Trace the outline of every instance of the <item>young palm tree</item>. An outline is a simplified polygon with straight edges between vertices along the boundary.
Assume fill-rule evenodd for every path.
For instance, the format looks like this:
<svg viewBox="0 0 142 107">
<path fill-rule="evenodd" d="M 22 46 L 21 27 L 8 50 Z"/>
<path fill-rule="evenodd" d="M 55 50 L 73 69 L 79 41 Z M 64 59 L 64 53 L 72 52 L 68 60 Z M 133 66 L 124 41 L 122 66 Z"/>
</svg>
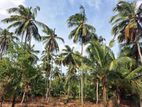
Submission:
<svg viewBox="0 0 142 107">
<path fill-rule="evenodd" d="M 116 59 L 114 56 L 113 52 L 111 50 L 109 47 L 106 46 L 104 44 L 101 44 L 98 41 L 91 41 L 87 49 L 87 51 L 89 55 L 90 62 L 91 62 L 90 65 L 92 65 L 92 67 L 94 71 L 93 72 L 95 72 L 95 73 L 97 77 L 95 78 L 100 79 L 100 81 L 102 81 L 102 87 L 103 87 L 102 94 L 103 94 L 103 101 L 104 101 L 104 105 L 107 106 L 107 91 L 108 91 L 108 88 L 111 81 L 113 81 L 114 78 L 116 78 L 116 75 L 119 74 L 119 72 L 121 67 L 126 67 L 126 65 L 130 64 L 131 66 L 130 68 L 132 68 L 132 65 L 133 65 L 133 60 L 130 58 L 126 56 L 121 57 L 123 56 L 119 57 Z M 110 74 L 112 78 L 112 74 L 115 74 L 115 76 L 113 75 L 114 76 L 114 78 L 110 80 Z M 125 71 L 125 69 L 122 70 L 123 73 L 124 73 L 124 75 L 126 76 L 124 71 Z M 116 69 L 118 70 L 118 73 L 115 74 Z M 139 73 L 141 70 L 139 70 Z M 130 72 L 127 72 L 130 73 Z M 118 75 L 121 76 L 121 75 Z M 134 74 L 136 76 L 135 74 Z M 107 62 L 107 63 L 106 63 Z M 113 70 L 112 69 L 113 69 Z M 138 74 L 138 73 L 137 73 Z M 117 80 L 117 79 L 116 80 Z M 118 82 L 119 83 L 119 82 Z M 98 86 L 97 86 L 98 87 Z M 98 92 L 97 92 L 98 93 Z"/>
<path fill-rule="evenodd" d="M 31 39 L 34 38 L 34 39 L 39 41 L 41 37 L 40 38 L 40 34 L 39 34 L 37 25 L 41 26 L 45 26 L 44 24 L 36 20 L 37 12 L 38 11 L 41 9 L 38 7 L 34 8 L 34 9 L 31 7 L 24 7 L 23 5 L 19 5 L 18 7 L 11 8 L 7 11 L 11 14 L 11 16 L 2 20 L 2 22 L 9 23 L 10 23 L 9 27 L 7 28 L 15 28 L 15 32 L 16 34 L 21 36 L 21 40 L 22 42 L 24 37 L 25 39 L 25 43 L 29 42 L 29 43 L 31 47 Z"/>
<path fill-rule="evenodd" d="M 18 40 L 18 38 L 14 36 L 15 35 L 11 32 L 10 32 L 6 29 L 1 29 L 0 32 L 0 54 L 1 56 L 0 56 L 2 59 L 2 56 L 7 50 L 9 46 L 10 45 L 12 44 L 10 43 L 15 43 L 14 40 Z"/>
<path fill-rule="evenodd" d="M 132 58 L 124 56 L 121 56 L 111 62 L 110 71 L 113 71 L 109 73 L 108 78 L 109 78 L 108 80 L 110 81 L 108 81 L 112 86 L 115 90 L 115 93 L 117 97 L 117 102 L 118 106 L 120 106 L 121 96 L 119 95 L 123 95 L 120 93 L 125 93 L 127 89 L 131 90 L 130 94 L 133 93 L 137 94 L 137 95 L 141 94 L 141 90 L 142 86 L 141 80 L 140 78 L 142 74 L 142 66 L 140 66 L 136 68 L 132 67 L 135 66 L 136 66 L 135 60 L 132 59 Z"/>
<path fill-rule="evenodd" d="M 65 86 L 67 86 L 67 97 L 69 98 L 67 98 L 69 101 L 70 95 L 71 89 L 70 91 L 71 86 L 77 82 L 78 85 L 79 80 L 77 74 L 76 73 L 78 69 L 77 69 L 75 65 L 70 64 L 67 70 L 67 73 Z"/>
<path fill-rule="evenodd" d="M 87 49 L 87 51 L 89 55 L 90 60 L 92 63 L 93 68 L 95 64 L 96 66 L 96 68 L 95 68 L 97 71 L 96 75 L 100 76 L 100 78 L 102 82 L 103 91 L 102 92 L 103 96 L 103 100 L 105 107 L 107 103 L 107 76 L 109 72 L 109 68 L 110 64 L 114 59 L 115 58 L 114 55 L 110 49 L 106 46 L 102 44 L 101 44 L 97 41 L 91 41 Z"/>
<path fill-rule="evenodd" d="M 80 42 L 81 44 L 81 54 L 83 54 L 83 44 L 87 43 L 91 38 L 93 38 L 97 39 L 97 35 L 96 37 L 95 32 L 96 31 L 94 27 L 91 25 L 87 24 L 87 18 L 85 12 L 85 10 L 83 6 L 80 6 L 80 12 L 73 15 L 69 17 L 67 21 L 68 25 L 68 27 L 70 27 L 74 28 L 69 35 L 69 38 L 74 40 L 72 41 L 75 43 Z M 84 103 L 83 98 L 84 95 L 82 94 L 84 93 L 83 90 L 83 71 L 81 74 L 81 101 L 82 107 Z"/>
<path fill-rule="evenodd" d="M 114 9 L 114 12 L 117 14 L 112 17 L 110 22 L 111 22 L 113 26 L 112 31 L 113 35 L 115 36 L 113 37 L 117 37 L 119 42 L 121 43 L 125 43 L 132 44 L 137 46 L 137 48 L 141 61 L 142 64 L 142 56 L 140 44 L 139 44 L 142 33 L 142 25 L 141 27 L 142 23 L 142 19 L 141 15 L 142 11 L 140 11 L 141 7 L 140 5 L 139 9 L 136 8 L 137 6 L 135 2 L 131 2 L 131 3 L 124 1 L 120 1 Z"/>
</svg>

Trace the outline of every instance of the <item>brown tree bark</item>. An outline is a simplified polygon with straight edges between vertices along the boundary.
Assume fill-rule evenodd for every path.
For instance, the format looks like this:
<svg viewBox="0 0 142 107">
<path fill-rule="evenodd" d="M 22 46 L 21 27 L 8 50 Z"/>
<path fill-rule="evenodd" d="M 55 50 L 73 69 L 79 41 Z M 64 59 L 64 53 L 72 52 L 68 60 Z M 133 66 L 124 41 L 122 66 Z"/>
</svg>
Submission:
<svg viewBox="0 0 142 107">
<path fill-rule="evenodd" d="M 84 87 L 83 76 L 83 72 L 84 71 L 80 72 L 81 76 L 81 103 L 82 107 L 84 107 Z M 81 55 L 83 55 L 83 43 L 81 46 Z"/>
<path fill-rule="evenodd" d="M 142 55 L 139 43 L 137 43 L 138 52 L 140 57 L 141 65 L 142 63 Z"/>
<path fill-rule="evenodd" d="M 107 95 L 106 82 L 106 77 L 105 75 L 102 81 L 103 81 L 102 85 L 103 83 L 103 99 L 104 107 L 107 107 Z"/>
<path fill-rule="evenodd" d="M 96 85 L 96 104 L 98 104 L 98 99 L 99 95 L 97 94 L 99 94 L 98 83 L 99 85 L 98 80 L 97 78 Z"/>
</svg>

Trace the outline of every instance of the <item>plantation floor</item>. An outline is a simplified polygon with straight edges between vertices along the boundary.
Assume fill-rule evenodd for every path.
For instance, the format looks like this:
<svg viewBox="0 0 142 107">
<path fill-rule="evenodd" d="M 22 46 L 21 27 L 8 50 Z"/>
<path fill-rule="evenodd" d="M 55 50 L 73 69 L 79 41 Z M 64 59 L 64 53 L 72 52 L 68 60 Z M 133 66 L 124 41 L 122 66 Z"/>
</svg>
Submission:
<svg viewBox="0 0 142 107">
<path fill-rule="evenodd" d="M 41 99 L 39 99 L 35 101 L 31 102 L 31 101 L 25 104 L 24 102 L 22 106 L 20 103 L 16 103 L 16 106 L 14 107 L 81 107 L 80 102 L 77 100 L 73 100 L 67 103 L 68 104 L 64 104 L 64 102 L 59 99 L 55 98 L 57 99 L 53 98 L 55 99 L 52 98 L 50 102 L 51 103 L 48 103 L 44 101 Z M 85 102 L 84 107 L 104 107 L 102 104 L 99 104 L 98 106 L 94 103 L 90 102 Z M 11 107 L 11 103 L 7 102 L 4 102 L 2 107 Z M 136 107 L 134 106 L 129 106 L 126 104 L 121 104 L 121 106 L 119 107 Z M 112 102 L 109 102 L 108 105 L 108 107 L 116 107 L 114 106 L 113 106 Z"/>
</svg>

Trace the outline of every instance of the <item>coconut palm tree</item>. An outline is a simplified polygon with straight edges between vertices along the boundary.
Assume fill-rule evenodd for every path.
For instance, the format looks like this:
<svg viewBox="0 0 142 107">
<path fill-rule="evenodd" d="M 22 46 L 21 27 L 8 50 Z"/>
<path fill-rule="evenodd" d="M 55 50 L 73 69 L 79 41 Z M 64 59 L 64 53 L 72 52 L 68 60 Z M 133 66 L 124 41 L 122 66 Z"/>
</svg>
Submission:
<svg viewBox="0 0 142 107">
<path fill-rule="evenodd" d="M 67 73 L 65 86 L 67 86 L 67 98 L 68 96 L 67 100 L 69 100 L 70 96 L 71 89 L 70 91 L 70 89 L 73 84 L 77 83 L 77 85 L 79 81 L 78 76 L 77 74 L 76 74 L 78 70 L 75 65 L 71 64 L 69 64 L 69 66 L 67 70 Z"/>
<path fill-rule="evenodd" d="M 0 56 L 2 59 L 2 55 L 6 52 L 8 48 L 11 44 L 11 43 L 15 43 L 14 39 L 15 40 L 18 40 L 18 38 L 14 36 L 15 35 L 11 32 L 10 32 L 6 29 L 1 29 L 0 32 L 0 52 L 1 56 Z"/>
<path fill-rule="evenodd" d="M 89 64 L 92 65 L 92 67 L 93 69 L 92 69 L 95 73 L 96 74 L 96 78 L 101 80 L 100 81 L 102 81 L 102 88 L 103 88 L 102 93 L 103 94 L 103 101 L 105 106 L 107 106 L 107 92 L 109 87 L 109 82 L 113 81 L 114 78 L 116 78 L 116 74 L 121 74 L 119 72 L 121 67 L 126 67 L 126 65 L 128 65 L 128 64 L 131 65 L 131 67 L 130 68 L 132 68 L 132 65 L 133 65 L 133 60 L 130 58 L 126 56 L 122 56 L 117 58 L 117 59 L 114 56 L 113 52 L 111 50 L 109 47 L 106 46 L 106 45 L 99 43 L 98 41 L 91 41 L 88 47 L 87 47 L 87 51 L 89 55 L 90 63 Z M 112 77 L 112 74 L 115 74 L 115 76 L 113 75 L 114 76 L 114 78 L 110 80 L 110 75 Z M 126 76 L 124 71 L 125 71 L 125 69 L 122 70 L 121 68 L 122 71 L 124 74 Z M 116 68 L 119 71 L 115 74 Z M 139 70 L 139 73 L 141 70 Z M 131 72 L 128 72 L 128 74 Z M 134 74 L 136 76 L 136 74 Z M 98 87 L 98 86 L 95 86 Z M 106 63 L 106 62 L 108 62 Z M 112 70 L 112 69 L 114 69 Z M 137 73 L 138 74 L 138 72 Z M 120 75 L 119 75 L 120 76 Z M 117 79 L 116 79 L 117 80 Z M 118 82 L 119 83 L 119 82 Z M 97 83 L 98 84 L 98 83 Z M 98 89 L 97 90 L 98 90 Z M 98 93 L 98 92 L 97 92 Z"/>
<path fill-rule="evenodd" d="M 115 58 L 113 52 L 106 46 L 102 44 L 101 44 L 97 41 L 91 41 L 88 47 L 87 46 L 87 51 L 89 55 L 90 61 L 95 65 L 91 65 L 93 66 L 96 65 L 95 68 L 97 71 L 96 75 L 99 75 L 102 82 L 103 92 L 102 90 L 103 96 L 103 100 L 105 107 L 107 103 L 107 76 L 109 72 L 108 73 L 110 64 Z"/>
<path fill-rule="evenodd" d="M 72 41 L 75 43 L 80 42 L 81 44 L 81 54 L 83 54 L 83 44 L 87 43 L 89 40 L 93 38 L 93 39 L 97 39 L 97 37 L 95 33 L 96 30 L 95 29 L 92 25 L 87 24 L 87 18 L 85 12 L 85 10 L 83 6 L 80 6 L 80 12 L 73 15 L 68 18 L 67 23 L 68 23 L 68 27 L 70 27 L 74 28 L 69 35 L 69 38 L 74 40 Z M 82 107 L 84 103 L 83 98 L 83 73 L 80 74 L 82 74 L 81 79 L 81 101 Z"/>
<path fill-rule="evenodd" d="M 47 27 L 45 27 L 43 31 L 46 35 L 44 36 L 42 36 L 43 43 L 45 44 L 45 49 L 46 49 L 50 52 L 57 51 L 55 52 L 59 51 L 59 47 L 57 41 L 57 40 L 61 40 L 64 44 L 64 42 L 63 38 L 57 36 L 56 32 L 55 34 L 55 29 L 53 30 Z"/>
<path fill-rule="evenodd" d="M 141 27 L 142 23 L 142 15 L 141 17 L 142 11 L 140 11 L 142 7 L 142 4 L 138 9 L 136 8 L 137 6 L 135 2 L 128 3 L 130 2 L 122 1 L 120 1 L 114 9 L 115 10 L 113 10 L 116 14 L 112 17 L 110 22 L 111 22 L 113 26 L 112 28 L 112 32 L 115 38 L 116 37 L 117 37 L 119 42 L 121 43 L 125 43 L 132 44 L 138 47 L 137 48 L 141 61 L 142 64 L 142 57 L 140 44 L 139 44 L 142 33 L 142 25 Z"/>
<path fill-rule="evenodd" d="M 67 94 L 68 98 L 66 99 L 69 99 L 69 94 L 70 86 L 69 85 L 71 84 L 69 84 L 73 77 L 74 79 L 76 76 L 75 77 L 77 70 L 78 72 L 79 66 L 81 66 L 82 61 L 79 59 L 83 59 L 82 58 L 78 52 L 74 52 L 74 46 L 73 48 L 69 47 L 71 46 L 65 45 L 65 49 L 63 49 L 61 54 L 56 58 L 56 63 L 60 65 L 63 64 L 63 65 L 68 67 L 67 72 L 66 84 L 65 87 L 67 85 L 68 86 L 68 90 Z"/>
<path fill-rule="evenodd" d="M 48 50 L 44 50 L 46 51 L 43 51 L 41 59 L 43 61 L 42 66 L 43 71 L 45 71 L 46 83 L 47 84 L 46 89 L 46 94 L 45 95 L 46 99 L 49 97 L 50 93 L 50 89 L 51 83 L 50 83 L 51 69 L 51 60 L 54 60 L 53 56 L 51 54 Z"/>
<path fill-rule="evenodd" d="M 71 46 L 65 45 L 65 49 L 63 49 L 61 54 L 56 58 L 56 63 L 60 65 L 63 64 L 65 66 L 69 66 L 71 64 L 72 65 L 76 65 L 76 63 L 75 59 L 76 61 L 75 57 L 74 46 L 73 48 L 69 47 Z"/>
<path fill-rule="evenodd" d="M 142 6 L 141 4 L 137 10 L 137 6 L 136 3 L 132 2 L 131 3 L 124 1 L 120 1 L 114 9 L 114 12 L 117 14 L 112 17 L 111 22 L 113 25 L 112 32 L 114 35 L 114 37 L 118 37 L 119 42 L 124 43 L 130 44 L 131 45 L 129 46 L 134 45 L 133 47 L 137 47 L 137 51 L 135 52 L 138 52 L 140 59 L 141 64 L 142 62 L 142 57 L 140 41 L 142 33 L 142 18 L 141 14 L 142 14 L 141 8 L 142 10 Z M 138 57 L 137 59 L 139 59 Z"/>
<path fill-rule="evenodd" d="M 15 32 L 16 34 L 21 36 L 21 40 L 22 42 L 24 37 L 25 39 L 25 43 L 29 42 L 29 43 L 31 47 L 31 39 L 34 38 L 34 39 L 39 41 L 41 39 L 38 29 L 37 25 L 40 26 L 45 26 L 44 24 L 36 20 L 37 12 L 41 9 L 38 7 L 34 8 L 30 7 L 25 7 L 22 5 L 17 6 L 19 7 L 10 8 L 8 11 L 10 15 L 11 13 L 11 16 L 2 20 L 2 22 L 6 23 L 10 23 L 11 24 L 7 27 L 10 28 L 14 28 L 15 30 Z"/>
<path fill-rule="evenodd" d="M 115 93 L 117 97 L 117 103 L 119 107 L 120 105 L 118 104 L 120 104 L 122 93 L 124 97 L 124 93 L 126 93 L 126 90 L 130 89 L 128 90 L 132 91 L 128 93 L 131 93 L 129 94 L 134 93 L 138 95 L 141 94 L 142 91 L 141 90 L 142 86 L 141 79 L 140 79 L 142 75 L 142 66 L 140 66 L 136 68 L 133 67 L 136 66 L 135 60 L 129 57 L 123 56 L 121 56 L 111 62 L 110 67 L 110 71 L 112 71 L 108 76 L 109 79 L 108 80 L 109 83 L 113 83 L 111 84 L 113 88 L 114 90 L 115 88 Z"/>
<path fill-rule="evenodd" d="M 64 40 L 60 37 L 59 38 L 55 32 L 55 29 L 53 30 L 49 28 L 47 26 L 45 27 L 44 28 L 43 32 L 47 35 L 43 36 L 42 35 L 42 40 L 45 45 L 45 49 L 49 56 L 50 53 L 50 57 L 49 57 L 50 59 L 52 55 L 52 58 L 54 55 L 53 54 L 54 52 L 58 52 L 59 51 L 59 47 L 57 41 L 57 40 L 61 40 L 64 44 Z M 51 61 L 49 62 L 51 65 L 51 69 L 53 72 L 53 65 L 54 61 L 53 63 L 53 58 L 48 61 Z M 49 80 L 50 84 L 49 84 L 51 87 L 51 80 L 50 82 L 51 76 L 51 72 L 50 70 L 49 77 L 50 79 Z M 48 57 L 47 55 L 46 59 Z"/>
</svg>

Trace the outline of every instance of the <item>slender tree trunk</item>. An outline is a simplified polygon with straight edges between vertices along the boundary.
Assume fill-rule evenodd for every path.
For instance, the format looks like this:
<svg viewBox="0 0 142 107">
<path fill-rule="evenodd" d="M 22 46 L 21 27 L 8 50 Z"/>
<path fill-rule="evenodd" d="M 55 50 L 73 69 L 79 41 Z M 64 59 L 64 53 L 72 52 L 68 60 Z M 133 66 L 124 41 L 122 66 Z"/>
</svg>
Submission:
<svg viewBox="0 0 142 107">
<path fill-rule="evenodd" d="M 51 86 L 51 77 L 50 77 L 49 81 L 49 85 L 48 98 L 48 103 L 50 100 L 51 92 L 50 94 Z M 51 74 L 50 73 L 50 75 L 51 75 Z"/>
<path fill-rule="evenodd" d="M 142 107 L 142 95 L 140 95 L 140 100 L 139 98 L 140 106 L 141 107 Z"/>
<path fill-rule="evenodd" d="M 120 100 L 121 102 L 120 97 L 120 92 L 118 87 L 117 86 L 116 92 L 117 104 L 118 107 L 120 106 Z"/>
<path fill-rule="evenodd" d="M 15 107 L 16 99 L 16 89 L 13 96 L 13 99 L 11 107 Z"/>
<path fill-rule="evenodd" d="M 96 85 L 96 104 L 98 104 L 98 95 L 99 93 L 98 86 L 99 82 L 98 84 L 98 80 L 97 78 Z"/>
<path fill-rule="evenodd" d="M 84 89 L 83 76 L 83 71 L 80 71 L 81 77 L 81 103 L 82 107 L 84 106 L 84 90 L 82 89 Z M 81 55 L 83 55 L 83 43 L 81 46 Z"/>
<path fill-rule="evenodd" d="M 141 63 L 142 65 L 142 55 L 140 46 L 138 42 L 137 43 L 138 52 L 139 54 Z M 140 107 L 142 107 L 142 96 L 140 94 Z"/>
<path fill-rule="evenodd" d="M 24 36 L 23 34 L 21 37 L 21 43 L 25 41 L 23 41 Z"/>
<path fill-rule="evenodd" d="M 2 52 L 0 52 L 0 60 L 2 60 Z"/>
<path fill-rule="evenodd" d="M 84 106 L 84 91 L 83 93 L 84 89 L 83 91 L 84 86 L 83 81 L 83 73 L 81 73 L 81 103 L 82 107 Z"/>
<path fill-rule="evenodd" d="M 67 95 L 68 98 L 67 98 L 69 101 L 70 91 L 70 86 L 68 82 L 68 86 Z"/>
<path fill-rule="evenodd" d="M 24 91 L 21 102 L 21 106 L 23 103 L 25 98 L 26 92 Z"/>
<path fill-rule="evenodd" d="M 1 102 L 0 107 L 2 107 L 4 99 L 3 94 L 1 97 Z"/>
<path fill-rule="evenodd" d="M 120 107 L 120 103 L 121 99 L 120 101 L 120 95 L 118 91 L 117 89 L 115 95 L 116 93 L 116 98 L 115 96 L 116 100 L 116 107 Z"/>
<path fill-rule="evenodd" d="M 46 86 L 47 84 L 46 88 L 46 92 L 45 99 L 49 98 L 48 97 L 49 89 L 48 84 L 49 86 L 48 81 L 49 80 L 48 77 L 45 78 L 47 78 L 46 81 Z"/>
<path fill-rule="evenodd" d="M 103 80 L 103 99 L 104 107 L 107 107 L 107 96 L 106 83 L 106 77 L 104 77 Z"/>
<path fill-rule="evenodd" d="M 81 102 L 81 82 L 80 81 L 82 80 L 79 80 L 79 99 Z"/>
<path fill-rule="evenodd" d="M 53 61 L 51 61 L 51 70 L 49 74 L 49 85 L 48 98 L 48 103 L 50 100 L 50 96 L 51 84 L 51 77 L 52 79 L 51 74 L 53 70 Z"/>
<path fill-rule="evenodd" d="M 29 43 L 30 49 L 32 47 L 31 40 L 30 38 Z"/>
<path fill-rule="evenodd" d="M 138 52 L 140 57 L 141 65 L 142 63 L 142 55 L 139 43 L 137 43 Z"/>
</svg>

